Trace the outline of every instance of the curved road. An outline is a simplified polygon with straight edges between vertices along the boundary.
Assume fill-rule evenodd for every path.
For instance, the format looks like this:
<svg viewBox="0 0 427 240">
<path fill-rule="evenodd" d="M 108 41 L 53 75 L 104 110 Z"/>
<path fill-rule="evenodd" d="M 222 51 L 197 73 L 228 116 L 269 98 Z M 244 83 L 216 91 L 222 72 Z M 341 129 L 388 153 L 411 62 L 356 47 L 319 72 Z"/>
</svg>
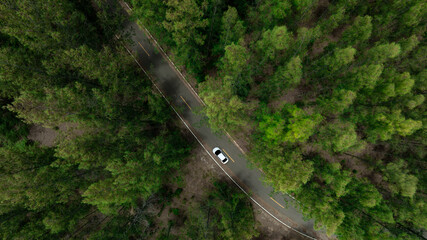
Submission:
<svg viewBox="0 0 427 240">
<path fill-rule="evenodd" d="M 294 201 L 290 196 L 278 194 L 272 194 L 273 189 L 262 182 L 262 172 L 258 169 L 251 168 L 241 149 L 230 136 L 213 133 L 209 127 L 205 124 L 201 124 L 201 115 L 196 113 L 205 105 L 202 101 L 180 73 L 147 30 L 140 27 L 134 22 L 128 22 L 125 31 L 132 33 L 133 44 L 126 47 L 137 63 L 151 79 L 156 87 L 165 98 L 179 117 L 197 140 L 221 169 L 229 176 L 231 180 L 255 202 L 259 206 L 271 216 L 282 224 L 303 236 L 307 239 L 314 239 L 320 237 L 321 233 L 313 230 L 313 220 L 305 221 L 302 215 L 293 205 Z M 217 146 L 221 148 L 231 160 L 225 165 L 221 164 L 218 158 L 213 155 L 211 150 Z M 126 11 L 132 11 L 126 3 L 120 2 Z M 285 203 L 285 198 L 289 203 Z"/>
</svg>

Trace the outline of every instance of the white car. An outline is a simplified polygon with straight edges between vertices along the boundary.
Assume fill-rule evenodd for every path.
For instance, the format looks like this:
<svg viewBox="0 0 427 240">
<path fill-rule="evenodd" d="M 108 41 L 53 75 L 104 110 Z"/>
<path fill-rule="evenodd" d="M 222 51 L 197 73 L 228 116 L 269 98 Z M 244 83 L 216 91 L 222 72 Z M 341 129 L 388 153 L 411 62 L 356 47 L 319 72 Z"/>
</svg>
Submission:
<svg viewBox="0 0 427 240">
<path fill-rule="evenodd" d="M 224 155 L 220 149 L 221 148 L 216 147 L 213 149 L 213 153 L 220 159 L 223 164 L 225 164 L 229 161 L 227 157 Z"/>
</svg>

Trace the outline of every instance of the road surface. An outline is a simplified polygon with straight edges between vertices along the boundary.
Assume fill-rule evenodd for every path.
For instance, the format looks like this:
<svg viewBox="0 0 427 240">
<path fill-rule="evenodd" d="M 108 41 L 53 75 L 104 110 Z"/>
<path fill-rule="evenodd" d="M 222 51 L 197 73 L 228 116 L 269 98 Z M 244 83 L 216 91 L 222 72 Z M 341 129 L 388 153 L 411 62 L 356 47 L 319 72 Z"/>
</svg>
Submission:
<svg viewBox="0 0 427 240">
<path fill-rule="evenodd" d="M 229 177 L 244 191 L 249 194 L 252 200 L 274 218 L 280 222 L 286 227 L 290 228 L 308 239 L 314 239 L 317 235 L 313 228 L 313 220 L 308 221 L 304 220 L 302 214 L 290 204 L 285 203 L 285 199 L 291 203 L 296 201 L 289 196 L 277 194 L 271 194 L 273 189 L 262 182 L 262 172 L 258 169 L 250 167 L 248 161 L 237 144 L 226 135 L 212 132 L 210 128 L 206 124 L 202 124 L 200 110 L 203 106 L 203 103 L 191 87 L 168 59 L 167 55 L 160 49 L 155 40 L 145 28 L 139 26 L 134 22 L 128 22 L 125 28 L 125 32 L 132 32 L 133 45 L 127 45 L 126 47 L 133 56 L 138 64 L 149 76 L 155 85 L 197 140 L 205 149 Z M 225 166 L 212 153 L 213 147 L 220 147 L 230 160 Z M 125 8 L 127 12 L 131 11 L 125 3 L 121 2 L 121 5 Z"/>
</svg>

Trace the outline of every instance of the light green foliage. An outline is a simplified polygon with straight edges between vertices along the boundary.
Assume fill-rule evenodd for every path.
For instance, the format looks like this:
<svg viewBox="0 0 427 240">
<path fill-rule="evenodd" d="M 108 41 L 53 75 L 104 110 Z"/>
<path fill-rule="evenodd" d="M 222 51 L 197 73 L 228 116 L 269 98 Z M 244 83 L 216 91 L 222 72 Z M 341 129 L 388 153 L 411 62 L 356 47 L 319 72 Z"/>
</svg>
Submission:
<svg viewBox="0 0 427 240">
<path fill-rule="evenodd" d="M 415 35 L 412 35 L 411 37 L 404 39 L 398 42 L 401 47 L 401 52 L 400 57 L 404 57 L 408 55 L 413 49 L 417 47 L 420 42 L 418 39 L 419 38 Z"/>
<path fill-rule="evenodd" d="M 395 204 L 398 205 L 393 207 L 397 210 L 395 210 L 397 214 L 398 218 L 397 220 L 411 222 L 415 226 L 418 228 L 425 228 L 427 225 L 427 217 L 425 213 L 427 209 L 427 205 L 423 198 L 422 197 L 420 198 L 404 198 L 402 202 L 398 203 Z"/>
<path fill-rule="evenodd" d="M 390 111 L 387 109 L 379 107 L 375 109 L 373 115 L 369 116 L 369 121 L 371 121 L 370 127 L 367 131 L 369 141 L 374 142 L 378 138 L 384 141 L 390 139 L 394 133 L 403 136 L 411 135 L 414 132 L 422 127 L 422 122 L 417 120 L 407 119 L 402 115 L 400 110 L 396 110 Z"/>
<path fill-rule="evenodd" d="M 250 121 L 249 114 L 256 107 L 252 104 L 245 103 L 236 96 L 232 94 L 231 79 L 230 77 L 226 77 L 223 81 L 222 85 L 216 80 L 208 77 L 205 82 L 201 84 L 200 88 L 201 90 L 200 95 L 206 104 L 204 111 L 209 120 L 211 127 L 217 131 L 222 131 L 223 129 L 236 131 L 248 125 Z"/>
<path fill-rule="evenodd" d="M 309 137 L 313 134 L 317 125 L 321 122 L 322 118 L 320 114 L 314 114 L 310 115 L 305 112 L 294 105 L 286 104 L 283 109 L 283 114 L 285 119 L 287 120 L 287 124 L 284 132 L 285 136 L 284 135 L 284 140 L 291 143 L 302 142 L 307 141 Z"/>
<path fill-rule="evenodd" d="M 419 24 L 422 20 L 427 15 L 427 11 L 426 10 L 427 6 L 425 2 L 421 1 L 410 7 L 409 11 L 408 11 L 402 16 L 402 20 L 403 24 L 409 27 L 412 27 Z"/>
<path fill-rule="evenodd" d="M 284 192 L 293 191 L 297 190 L 302 185 L 306 183 L 311 178 L 313 170 L 314 170 L 311 162 L 303 160 L 301 153 L 297 150 L 291 149 L 285 149 L 271 142 L 264 142 L 258 145 L 256 150 L 251 153 L 250 158 L 253 162 L 260 164 L 266 176 L 264 181 L 272 185 L 276 190 Z"/>
<path fill-rule="evenodd" d="M 326 191 L 322 191 L 314 184 L 308 184 L 296 191 L 297 199 L 302 203 L 299 208 L 309 216 L 315 219 L 315 228 L 317 229 L 326 228 L 326 233 L 331 236 L 341 224 L 345 218 L 345 214 L 338 204 Z"/>
<path fill-rule="evenodd" d="M 334 55 L 331 56 L 324 59 L 324 65 L 328 68 L 330 72 L 335 72 L 339 70 L 344 66 L 345 66 L 354 61 L 354 57 L 357 50 L 351 47 L 347 47 L 349 48 L 335 50 Z"/>
<path fill-rule="evenodd" d="M 277 190 L 283 192 L 295 191 L 303 184 L 305 184 L 310 178 L 312 174 L 313 168 L 311 162 L 303 161 L 302 157 L 300 153 L 293 151 L 295 152 L 282 152 L 282 154 L 276 154 L 276 156 L 273 154 L 266 156 L 266 160 L 270 163 L 263 168 L 266 174 L 266 178 L 265 181 L 271 185 Z M 275 158 L 268 158 L 273 157 Z"/>
<path fill-rule="evenodd" d="M 415 77 L 416 82 L 415 87 L 416 90 L 424 91 L 427 90 L 427 69 L 424 69 L 424 70 L 418 73 Z"/>
<path fill-rule="evenodd" d="M 221 20 L 222 26 L 222 28 L 219 42 L 219 46 L 222 48 L 232 43 L 236 43 L 244 36 L 246 29 L 244 25 L 243 26 L 243 21 L 239 19 L 239 16 L 237 11 L 236 8 L 229 6 L 227 11 L 225 11 Z"/>
<path fill-rule="evenodd" d="M 407 168 L 407 165 L 404 160 L 400 159 L 399 161 L 395 162 L 391 162 L 387 164 L 383 171 L 384 173 L 384 180 L 388 182 L 390 190 L 395 194 L 401 194 L 402 196 L 412 198 L 416 192 L 418 180 L 414 175 L 410 174 Z"/>
<path fill-rule="evenodd" d="M 344 31 L 341 40 L 343 44 L 352 46 L 366 41 L 370 38 L 372 30 L 372 17 L 368 16 L 358 16 L 354 21 L 351 27 L 350 27 Z"/>
<path fill-rule="evenodd" d="M 319 99 L 319 104 L 321 109 L 323 113 L 330 114 L 338 114 L 342 113 L 352 105 L 355 98 L 356 98 L 356 95 L 354 91 L 343 89 L 337 89 L 333 91 L 331 98 Z"/>
<path fill-rule="evenodd" d="M 283 133 L 285 126 L 286 120 L 282 118 L 280 114 L 279 113 L 275 113 L 271 115 L 264 115 L 262 120 L 259 124 L 258 130 L 264 134 L 263 139 L 265 142 L 269 142 L 273 144 L 279 144 L 283 142 L 284 142 L 284 138 Z"/>
<path fill-rule="evenodd" d="M 261 53 L 264 58 L 272 60 L 277 57 L 277 55 L 280 51 L 285 50 L 289 47 L 292 39 L 292 34 L 288 31 L 286 26 L 282 26 L 278 27 L 277 26 L 270 30 L 266 30 L 262 35 L 262 39 L 258 40 L 256 43 L 258 49 Z"/>
<path fill-rule="evenodd" d="M 260 131 L 263 141 L 273 145 L 278 144 L 285 142 L 295 143 L 298 142 L 303 142 L 307 141 L 310 136 L 314 133 L 316 125 L 317 126 L 323 118 L 318 114 L 308 114 L 294 105 L 286 104 L 283 108 L 281 113 L 276 113 L 269 115 L 263 115 L 259 125 L 258 131 Z"/>
<path fill-rule="evenodd" d="M 378 85 L 375 90 L 375 94 L 372 98 L 375 102 L 386 101 L 391 98 L 398 96 L 403 96 L 409 93 L 412 89 L 414 85 L 415 81 L 408 72 L 399 73 L 394 69 L 389 68 L 384 71 L 384 79 L 382 83 Z"/>
<path fill-rule="evenodd" d="M 371 209 L 371 212 L 375 218 L 376 218 L 387 223 L 391 223 L 391 224 L 395 223 L 394 216 L 393 218 L 393 213 L 386 203 L 383 200 L 382 202 Z"/>
<path fill-rule="evenodd" d="M 401 74 L 396 76 L 393 80 L 395 85 L 395 90 L 396 94 L 401 96 L 409 93 L 414 85 L 414 80 L 413 80 L 408 72 L 405 72 Z"/>
<path fill-rule="evenodd" d="M 319 131 L 318 138 L 318 142 L 324 150 L 336 153 L 351 150 L 363 144 L 358 140 L 356 132 L 355 125 L 348 123 L 337 122 L 333 123 L 330 123 L 322 127 Z"/>
<path fill-rule="evenodd" d="M 364 65 L 356 68 L 351 71 L 348 84 L 350 85 L 352 90 L 359 90 L 360 88 L 364 88 L 373 89 L 376 85 L 383 71 L 383 65 L 379 64 L 371 64 L 369 65 Z"/>
<path fill-rule="evenodd" d="M 407 101 L 406 105 L 409 109 L 413 109 L 417 107 L 418 106 L 419 106 L 423 103 L 425 99 L 424 95 L 418 94 L 420 95 L 416 95 L 410 98 L 411 99 Z"/>
<path fill-rule="evenodd" d="M 385 62 L 390 59 L 397 57 L 400 53 L 400 45 L 395 43 L 386 43 L 374 47 L 368 50 L 366 58 L 368 62 L 370 62 L 376 64 L 380 64 Z"/>
<path fill-rule="evenodd" d="M 281 79 L 284 83 L 284 88 L 291 88 L 295 87 L 300 83 L 302 76 L 302 66 L 301 59 L 297 56 L 292 58 L 291 58 L 289 62 L 287 63 L 285 67 L 281 67 L 280 66 L 275 75 L 276 78 Z"/>
<path fill-rule="evenodd" d="M 348 184 L 352 181 L 352 177 L 350 176 L 350 172 L 347 171 L 342 169 L 341 165 L 339 163 L 327 164 L 322 163 L 319 167 L 320 171 L 320 176 L 323 181 L 333 190 L 337 198 L 339 198 L 346 195 L 349 191 L 347 188 Z"/>
<path fill-rule="evenodd" d="M 205 28 L 208 24 L 208 20 L 203 18 L 203 12 L 201 8 L 204 6 L 199 6 L 195 0 L 186 0 L 182 1 L 174 0 L 168 0 L 166 4 L 168 6 L 168 10 L 166 12 L 166 19 L 163 23 L 163 25 L 166 29 L 172 33 L 174 40 L 179 47 L 188 43 L 190 44 L 203 45 L 205 39 L 204 35 L 200 34 L 199 30 Z"/>
<path fill-rule="evenodd" d="M 225 47 L 225 53 L 222 59 L 221 60 L 222 65 L 221 66 L 222 73 L 225 75 L 236 77 L 240 75 L 245 69 L 247 65 L 249 59 L 249 55 L 247 49 L 243 46 L 232 43 L 232 44 Z"/>
<path fill-rule="evenodd" d="M 381 202 L 382 198 L 382 196 L 375 187 L 371 184 L 367 182 L 361 182 L 360 184 L 356 186 L 357 191 L 356 189 L 355 193 L 357 193 L 357 197 L 361 205 L 368 208 L 371 208 L 377 205 Z"/>
</svg>

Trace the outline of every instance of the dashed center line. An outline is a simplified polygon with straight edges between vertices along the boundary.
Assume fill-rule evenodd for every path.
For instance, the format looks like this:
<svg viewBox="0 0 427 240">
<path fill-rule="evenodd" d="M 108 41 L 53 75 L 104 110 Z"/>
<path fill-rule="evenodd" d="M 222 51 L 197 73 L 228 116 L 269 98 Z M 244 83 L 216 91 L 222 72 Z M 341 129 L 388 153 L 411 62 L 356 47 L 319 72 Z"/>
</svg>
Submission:
<svg viewBox="0 0 427 240">
<path fill-rule="evenodd" d="M 142 45 L 139 41 L 138 43 L 148 56 L 150 56 L 150 55 L 147 51 Z"/>
<path fill-rule="evenodd" d="M 232 161 L 233 162 L 235 162 L 231 157 L 226 151 L 224 148 L 223 150 Z"/>
<path fill-rule="evenodd" d="M 192 111 L 191 107 L 189 105 L 182 96 L 180 96 L 183 101 L 188 107 L 188 108 Z"/>
<path fill-rule="evenodd" d="M 269 198 L 272 200 L 281 207 L 284 208 L 283 206 L 274 199 L 271 197 Z"/>
</svg>

